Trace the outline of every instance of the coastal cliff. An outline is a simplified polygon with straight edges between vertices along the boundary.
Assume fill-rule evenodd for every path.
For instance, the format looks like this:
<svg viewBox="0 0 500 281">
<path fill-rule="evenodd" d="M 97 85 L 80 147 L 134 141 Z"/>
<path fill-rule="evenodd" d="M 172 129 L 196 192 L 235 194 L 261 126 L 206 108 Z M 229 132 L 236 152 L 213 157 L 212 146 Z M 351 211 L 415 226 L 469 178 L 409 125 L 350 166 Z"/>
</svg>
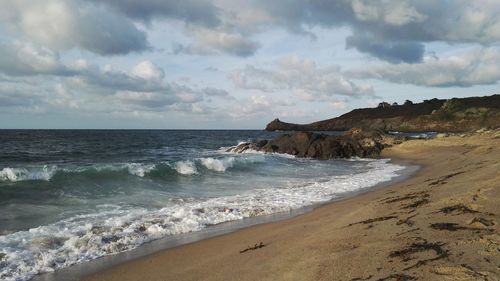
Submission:
<svg viewBox="0 0 500 281">
<path fill-rule="evenodd" d="M 408 101 L 401 105 L 385 103 L 380 103 L 377 108 L 366 108 L 353 110 L 338 117 L 308 124 L 298 124 L 288 123 L 275 119 L 266 126 L 267 131 L 327 131 L 348 130 L 352 128 L 360 128 L 364 130 L 375 130 L 409 132 L 429 131 L 444 132 L 460 132 L 476 130 L 482 128 L 498 128 L 500 124 L 500 95 L 491 95 L 493 96 L 445 99 L 435 99 L 427 100 L 421 103 L 413 103 Z"/>
</svg>

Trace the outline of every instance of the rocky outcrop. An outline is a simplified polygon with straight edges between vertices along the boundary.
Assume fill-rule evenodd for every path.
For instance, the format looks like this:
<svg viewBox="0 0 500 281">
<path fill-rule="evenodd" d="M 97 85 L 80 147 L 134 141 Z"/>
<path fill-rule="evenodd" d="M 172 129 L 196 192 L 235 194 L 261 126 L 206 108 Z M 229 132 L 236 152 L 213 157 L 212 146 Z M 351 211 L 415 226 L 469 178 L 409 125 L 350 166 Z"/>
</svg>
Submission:
<svg viewBox="0 0 500 281">
<path fill-rule="evenodd" d="M 267 124 L 265 130 L 270 131 L 286 130 L 287 131 L 300 131 L 303 125 L 297 124 L 288 123 L 280 121 L 277 117 L 276 119 Z"/>
<path fill-rule="evenodd" d="M 391 143 L 397 142 L 396 137 L 387 136 L 382 131 L 365 131 L 358 129 L 353 129 L 340 136 L 336 136 L 321 134 L 310 132 L 299 132 L 280 135 L 272 139 L 249 143 L 242 143 L 237 146 L 228 149 L 227 152 L 235 152 L 239 153 L 251 151 L 257 151 L 269 153 L 281 153 L 293 155 L 299 157 L 303 157 L 326 160 L 327 159 L 339 158 L 362 157 L 375 158 L 379 156 L 382 149 Z"/>
<path fill-rule="evenodd" d="M 435 131 L 440 132 L 458 132 L 473 131 L 482 128 L 500 128 L 500 95 L 493 95 L 484 97 L 456 98 L 445 100 L 434 99 L 414 104 L 410 102 L 400 105 L 380 106 L 376 108 L 369 108 L 357 109 L 335 118 L 307 124 L 296 124 L 288 123 L 275 119 L 266 126 L 266 130 L 273 131 L 341 131 L 353 128 L 361 128 L 365 130 L 375 130 L 409 132 Z"/>
</svg>

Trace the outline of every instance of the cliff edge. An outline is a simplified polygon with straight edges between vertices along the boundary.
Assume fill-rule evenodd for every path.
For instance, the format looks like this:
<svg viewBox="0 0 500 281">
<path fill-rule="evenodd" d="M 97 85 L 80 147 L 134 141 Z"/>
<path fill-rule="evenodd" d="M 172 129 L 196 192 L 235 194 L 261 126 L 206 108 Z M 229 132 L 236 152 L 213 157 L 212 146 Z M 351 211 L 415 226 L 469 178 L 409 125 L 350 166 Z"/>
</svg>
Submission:
<svg viewBox="0 0 500 281">
<path fill-rule="evenodd" d="M 429 131 L 444 132 L 461 132 L 475 130 L 482 128 L 500 128 L 500 95 L 491 95 L 493 96 L 426 100 L 421 103 L 414 103 L 407 101 L 401 105 L 382 102 L 378 107 L 357 109 L 351 111 L 338 117 L 308 124 L 296 124 L 283 122 L 276 118 L 265 127 L 267 131 L 337 131 L 348 130 L 352 128 L 360 128 L 364 130 L 375 130 L 409 132 Z"/>
</svg>

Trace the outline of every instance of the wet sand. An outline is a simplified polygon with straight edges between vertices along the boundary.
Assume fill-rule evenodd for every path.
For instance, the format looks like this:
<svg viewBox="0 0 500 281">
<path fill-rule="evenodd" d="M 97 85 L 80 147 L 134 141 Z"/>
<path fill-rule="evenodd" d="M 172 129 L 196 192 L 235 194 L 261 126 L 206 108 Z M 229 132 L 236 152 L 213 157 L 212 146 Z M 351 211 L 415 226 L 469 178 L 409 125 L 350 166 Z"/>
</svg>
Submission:
<svg viewBox="0 0 500 281">
<path fill-rule="evenodd" d="M 500 130 L 460 136 L 442 137 L 430 140 L 412 140 L 385 150 L 382 157 L 408 159 L 423 167 L 415 176 L 405 181 L 351 198 L 322 206 L 309 213 L 286 220 L 253 226 L 228 234 L 169 249 L 115 266 L 82 279 L 87 281 L 108 280 L 469 280 L 500 280 L 500 236 L 499 232 L 500 208 Z"/>
</svg>

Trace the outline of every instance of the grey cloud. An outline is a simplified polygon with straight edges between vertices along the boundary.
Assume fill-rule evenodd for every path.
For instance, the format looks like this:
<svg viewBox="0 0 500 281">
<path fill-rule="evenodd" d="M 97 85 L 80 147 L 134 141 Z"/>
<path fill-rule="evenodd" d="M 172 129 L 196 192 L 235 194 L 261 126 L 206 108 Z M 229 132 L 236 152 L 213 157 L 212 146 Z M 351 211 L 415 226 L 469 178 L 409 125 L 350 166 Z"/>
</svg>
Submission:
<svg viewBox="0 0 500 281">
<path fill-rule="evenodd" d="M 221 97 L 228 96 L 229 94 L 226 90 L 214 88 L 205 88 L 201 91 L 205 94 L 209 96 L 217 96 Z"/>
<path fill-rule="evenodd" d="M 88 69 L 81 71 L 76 78 L 76 82 L 80 81 L 87 84 L 97 86 L 115 91 L 117 90 L 130 91 L 158 91 L 164 88 L 164 87 L 161 83 L 149 81 L 139 77 L 135 77 L 125 72 L 117 71 L 103 71 L 96 66 L 93 66 Z"/>
<path fill-rule="evenodd" d="M 367 53 L 386 61 L 393 63 L 399 63 L 403 62 L 410 63 L 417 63 L 422 61 L 425 52 L 425 48 L 423 44 L 418 42 L 410 42 L 380 41 L 375 38 L 366 36 L 356 36 L 351 36 L 346 39 L 346 48 L 354 48 L 363 53 Z"/>
<path fill-rule="evenodd" d="M 175 111 L 183 113 L 186 113 L 190 115 L 194 114 L 201 115 L 213 114 L 213 108 L 197 103 L 191 104 L 189 104 L 177 103 L 168 107 L 169 112 L 170 111 Z"/>
<path fill-rule="evenodd" d="M 205 71 L 210 72 L 218 72 L 219 70 L 218 68 L 211 66 L 207 67 L 203 70 Z"/>
<path fill-rule="evenodd" d="M 130 71 L 118 71 L 100 67 L 96 65 L 87 66 L 79 69 L 73 80 L 77 84 L 81 84 L 81 83 L 111 90 L 114 91 L 152 92 L 166 90 L 169 86 L 169 84 L 163 81 L 165 75 L 163 70 L 149 61 L 141 61 L 134 66 Z"/>
<path fill-rule="evenodd" d="M 155 19 L 174 19 L 184 22 L 184 32 L 193 42 L 176 45 L 174 52 L 193 54 L 229 54 L 245 57 L 253 55 L 261 45 L 251 37 L 257 33 L 267 31 L 272 27 L 282 28 L 295 33 L 313 35 L 312 27 L 318 26 L 326 28 L 349 27 L 354 35 L 348 39 L 347 46 L 390 62 L 421 62 L 424 52 L 422 43 L 433 42 L 493 44 L 500 40 L 500 2 L 491 0 L 470 1 L 466 0 L 445 1 L 425 0 L 282 0 L 221 0 L 205 1 L 189 0 L 181 1 L 169 0 L 165 1 L 153 0 L 138 1 L 130 0 L 94 0 L 90 1 L 76 0 L 50 0 L 40 1 L 18 0 L 3 0 L 0 15 L 5 30 L 15 37 L 20 37 L 59 50 L 75 48 L 85 49 L 100 55 L 117 55 L 143 51 L 151 49 L 145 32 L 135 25 L 137 21 L 148 23 Z"/>
<path fill-rule="evenodd" d="M 418 0 L 383 0 L 378 1 L 364 0 L 316 0 L 308 1 L 292 0 L 281 0 L 271 1 L 259 0 L 254 2 L 252 8 L 256 14 L 263 13 L 268 16 L 258 18 L 253 21 L 249 20 L 239 23 L 244 25 L 241 29 L 252 30 L 248 26 L 258 24 L 265 27 L 271 25 L 280 26 L 292 32 L 307 34 L 312 26 L 318 26 L 329 28 L 342 27 L 346 26 L 352 28 L 354 36 L 349 39 L 347 45 L 353 47 L 360 51 L 390 62 L 418 62 L 422 60 L 424 52 L 422 43 L 429 42 L 467 43 L 490 44 L 500 41 L 500 2 L 487 0 L 477 1 L 458 0 L 454 1 Z M 267 21 L 260 20 L 265 17 Z M 393 52 L 397 53 L 394 57 Z"/>
<path fill-rule="evenodd" d="M 49 49 L 38 47 L 28 44 L 23 44 L 19 43 L 13 44 L 0 44 L 0 71 L 7 75 L 12 76 L 48 75 L 71 75 L 73 72 L 65 66 L 61 64 L 59 54 Z"/>
<path fill-rule="evenodd" d="M 420 86 L 439 87 L 468 87 L 476 85 L 481 85 L 496 84 L 500 79 L 500 50 L 493 48 L 480 48 L 467 51 L 459 55 L 438 59 L 434 57 L 429 57 L 419 64 L 400 64 L 396 65 L 384 64 L 368 68 L 348 71 L 344 74 L 361 79 L 376 79 L 403 84 L 412 84 Z"/>
<path fill-rule="evenodd" d="M 208 88 L 204 88 L 200 91 L 206 96 L 206 102 L 212 102 L 214 98 L 220 101 L 223 100 L 227 101 L 231 100 L 235 100 L 235 97 L 229 94 L 226 90 L 217 88 L 207 87 Z"/>
<path fill-rule="evenodd" d="M 145 32 L 140 30 L 129 20 L 123 17 L 117 16 L 100 10 L 97 12 L 90 11 L 82 16 L 82 20 L 86 20 L 86 24 L 81 24 L 79 28 L 73 31 L 72 35 L 67 38 L 70 44 L 90 51 L 102 55 L 120 55 L 127 54 L 131 52 L 140 52 L 152 49 L 147 39 Z"/>
<path fill-rule="evenodd" d="M 2 87 L 0 84 L 0 108 L 2 107 L 6 108 L 11 107 L 24 107 L 36 105 L 41 103 L 40 99 L 37 95 L 29 94 L 19 90 L 20 89 L 15 89 L 7 87 Z"/>
<path fill-rule="evenodd" d="M 2 10 L 0 14 L 0 19 L 7 30 L 17 37 L 23 37 L 36 43 L 60 50 L 65 50 L 73 48 L 81 48 L 102 55 L 118 55 L 148 50 L 150 46 L 147 40 L 145 32 L 138 29 L 130 19 L 117 13 L 112 13 L 100 6 L 88 2 L 73 0 L 53 0 L 39 1 L 17 0 L 4 0 L 2 4 Z"/>
<path fill-rule="evenodd" d="M 113 98 L 117 101 L 123 104 L 132 105 L 151 110 L 153 109 L 160 110 L 164 107 L 168 105 L 172 105 L 178 101 L 176 97 L 172 93 L 166 92 L 132 92 L 128 91 L 122 92 L 120 91 L 113 95 Z"/>
<path fill-rule="evenodd" d="M 180 1 L 176 0 L 166 0 L 162 1 L 156 0 L 144 0 L 140 1 L 132 0 L 91 0 L 97 3 L 103 3 L 124 14 L 132 18 L 148 22 L 155 18 L 172 18 L 181 20 L 189 23 L 198 24 L 211 27 L 214 27 L 220 24 L 219 13 L 220 12 L 218 8 L 208 1 L 198 0 L 184 0 Z"/>
</svg>

